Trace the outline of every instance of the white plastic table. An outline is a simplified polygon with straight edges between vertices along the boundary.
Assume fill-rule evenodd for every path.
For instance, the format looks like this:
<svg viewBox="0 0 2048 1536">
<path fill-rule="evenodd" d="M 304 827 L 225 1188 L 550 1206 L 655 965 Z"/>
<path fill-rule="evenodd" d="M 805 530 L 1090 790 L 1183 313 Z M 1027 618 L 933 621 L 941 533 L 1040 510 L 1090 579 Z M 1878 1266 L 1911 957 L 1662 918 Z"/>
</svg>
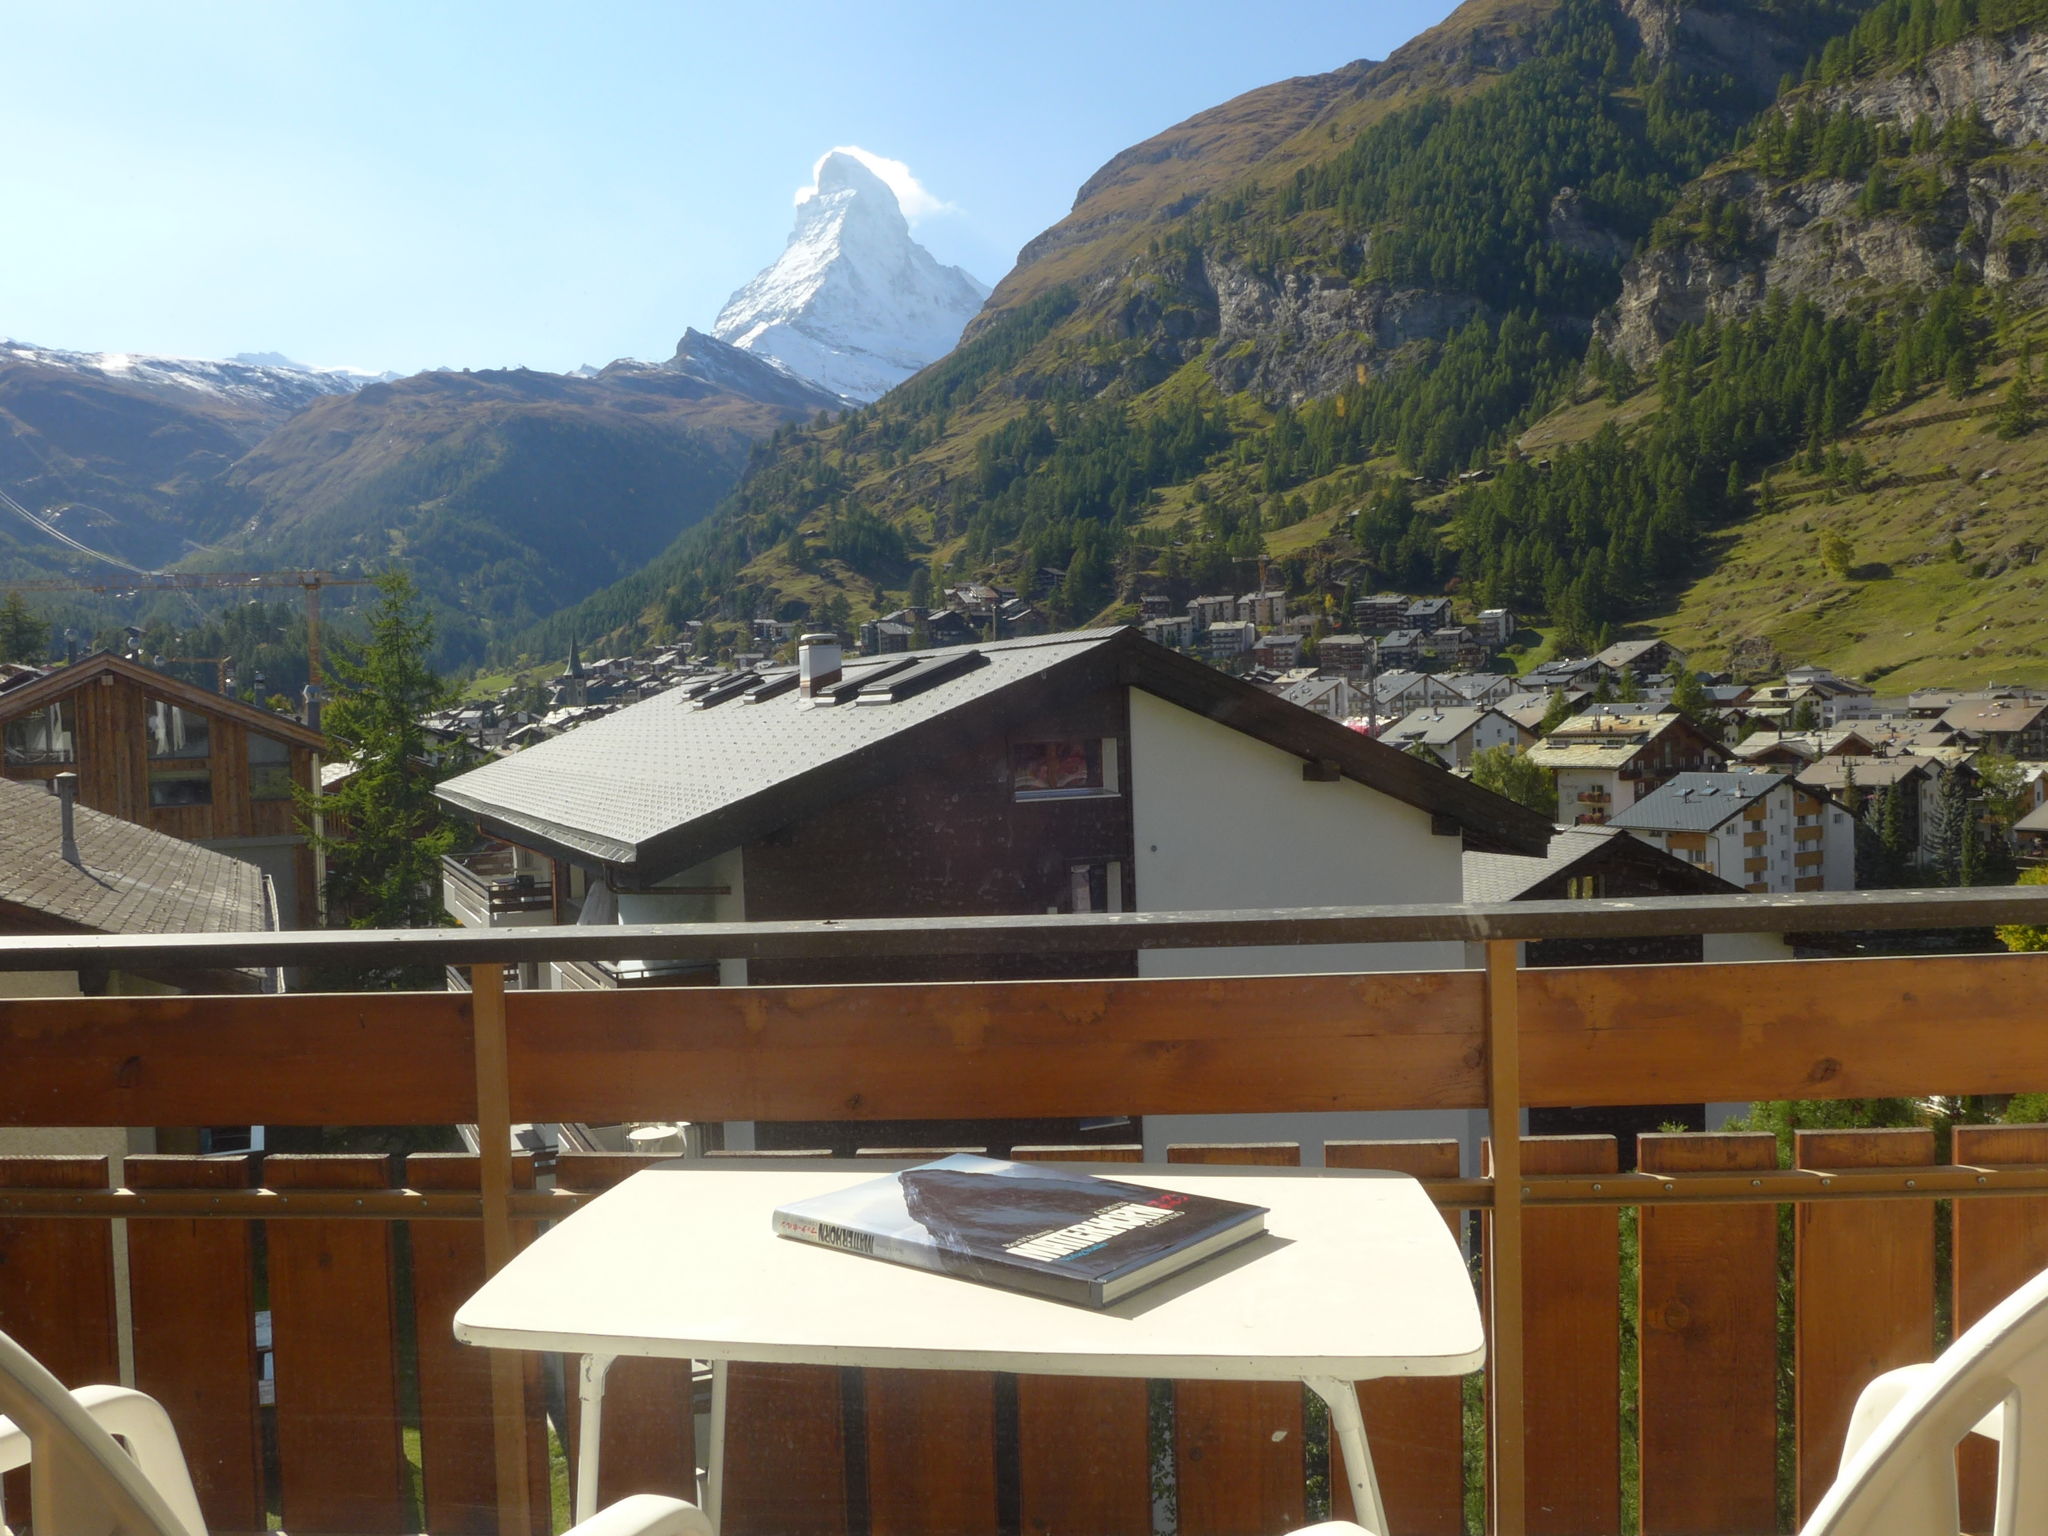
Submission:
<svg viewBox="0 0 2048 1536">
<path fill-rule="evenodd" d="M 1179 1379 L 1301 1380 L 1327 1403 L 1361 1523 L 1383 1536 L 1387 1526 L 1352 1382 L 1380 1377 L 1465 1374 L 1484 1362 L 1482 1320 L 1461 1253 L 1439 1211 L 1412 1177 L 1372 1171 L 1082 1164 L 1065 1166 L 1140 1184 L 1205 1191 L 1270 1208 L 1266 1234 L 1098 1312 L 778 1237 L 769 1224 L 775 1207 L 914 1164 L 738 1162 L 672 1164 L 642 1170 L 552 1228 L 493 1277 L 455 1314 L 455 1336 L 471 1344 L 582 1354 L 576 1520 L 595 1514 L 603 1381 L 615 1356 L 655 1356 L 712 1362 L 713 1398 L 705 1506 L 715 1524 L 721 1496 L 725 1364 L 732 1361 Z"/>
</svg>

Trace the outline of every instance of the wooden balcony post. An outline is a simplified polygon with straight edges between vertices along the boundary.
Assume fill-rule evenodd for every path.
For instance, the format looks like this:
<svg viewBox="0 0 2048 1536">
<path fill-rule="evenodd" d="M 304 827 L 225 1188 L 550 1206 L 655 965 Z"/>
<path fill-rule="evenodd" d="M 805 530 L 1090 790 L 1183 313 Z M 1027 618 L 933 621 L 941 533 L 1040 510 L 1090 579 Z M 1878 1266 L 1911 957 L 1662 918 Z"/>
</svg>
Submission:
<svg viewBox="0 0 2048 1536">
<path fill-rule="evenodd" d="M 476 1073 L 478 1142 L 486 1277 L 497 1272 L 513 1255 L 513 1233 L 510 1206 L 512 1167 L 508 1048 L 503 970 L 498 963 L 470 967 L 473 1046 Z M 499 1536 L 529 1536 L 531 1525 L 525 1442 L 525 1394 L 523 1364 L 516 1352 L 500 1349 L 491 1351 L 491 1389 Z"/>
<path fill-rule="evenodd" d="M 1494 1536 L 1525 1536 L 1524 1403 L 1520 1111 L 1520 1053 L 1518 996 L 1518 942 L 1494 939 L 1486 944 L 1486 1031 L 1487 1081 L 1493 1186 L 1488 1263 L 1491 1336 L 1487 1368 L 1491 1384 L 1492 1506 Z"/>
</svg>

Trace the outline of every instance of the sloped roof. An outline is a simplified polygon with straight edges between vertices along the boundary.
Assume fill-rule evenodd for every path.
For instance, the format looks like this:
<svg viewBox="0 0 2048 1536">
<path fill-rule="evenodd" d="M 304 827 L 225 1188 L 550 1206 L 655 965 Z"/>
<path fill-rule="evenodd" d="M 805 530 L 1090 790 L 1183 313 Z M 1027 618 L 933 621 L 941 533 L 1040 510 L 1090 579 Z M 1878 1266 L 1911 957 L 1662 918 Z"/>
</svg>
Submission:
<svg viewBox="0 0 2048 1536">
<path fill-rule="evenodd" d="M 0 779 L 0 902 L 59 924 L 110 934 L 252 932 L 269 928 L 262 872 L 257 866 L 82 806 L 74 807 L 74 833 L 82 865 L 73 865 L 61 857 L 61 806 L 58 797 L 37 783 Z"/>
<path fill-rule="evenodd" d="M 1382 733 L 1380 740 L 1404 743 L 1419 742 L 1426 745 L 1448 745 L 1476 726 L 1490 710 L 1474 707 L 1442 706 L 1426 706 L 1412 712 Z"/>
<path fill-rule="evenodd" d="M 1624 829 L 1705 831 L 1714 829 L 1786 781 L 1787 775 L 1764 772 L 1726 773 L 1689 772 L 1680 774 L 1636 804 L 1609 818 L 1608 825 Z"/>
<path fill-rule="evenodd" d="M 2048 706 L 2048 701 L 2020 699 L 1964 699 L 1949 707 L 1940 718 L 1942 724 L 1953 730 L 1981 733 L 2010 733 L 2022 731 L 2032 726 Z"/>
<path fill-rule="evenodd" d="M 1660 871 L 1660 878 L 1696 889 L 1700 894 L 1735 894 L 1742 889 L 1611 824 L 1557 827 L 1544 855 L 1535 858 L 1473 851 L 1463 855 L 1463 899 L 1469 903 L 1494 903 L 1520 900 L 1556 877 L 1590 870 L 1620 854 L 1635 864 Z"/>
<path fill-rule="evenodd" d="M 841 689 L 862 691 L 826 708 L 801 700 L 793 669 L 782 668 L 695 682 L 626 708 L 580 729 L 444 781 L 435 793 L 510 837 L 654 876 L 680 870 L 901 772 L 968 713 L 993 708 L 1043 710 L 1074 689 L 1122 682 L 1309 759 L 1334 761 L 1342 774 L 1457 823 L 1475 844 L 1519 849 L 1542 847 L 1548 823 L 1526 809 L 1146 639 L 1135 629 L 1105 629 L 848 660 Z"/>
<path fill-rule="evenodd" d="M 213 716 L 231 718 L 253 730 L 322 752 L 328 748 L 326 738 L 296 721 L 242 701 L 192 685 L 163 672 L 107 652 L 97 652 L 71 665 L 52 669 L 37 680 L 0 693 L 0 719 L 8 719 L 63 698 L 103 674 L 123 676 L 150 690 L 163 700 Z"/>
</svg>

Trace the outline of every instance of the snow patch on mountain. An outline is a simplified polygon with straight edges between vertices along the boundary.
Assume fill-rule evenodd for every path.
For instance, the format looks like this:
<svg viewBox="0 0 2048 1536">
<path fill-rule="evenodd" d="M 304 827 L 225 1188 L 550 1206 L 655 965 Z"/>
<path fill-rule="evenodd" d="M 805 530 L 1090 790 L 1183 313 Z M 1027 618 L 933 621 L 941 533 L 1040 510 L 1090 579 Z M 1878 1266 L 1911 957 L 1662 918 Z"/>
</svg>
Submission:
<svg viewBox="0 0 2048 1536">
<path fill-rule="evenodd" d="M 153 391 L 189 391 L 272 410 L 294 412 L 327 395 L 346 394 L 378 380 L 379 376 L 348 370 L 319 369 L 232 360 L 191 359 L 151 354 L 71 351 L 0 339 L 0 364 L 16 362 L 80 373 Z"/>
<path fill-rule="evenodd" d="M 989 289 L 959 267 L 943 266 L 913 239 L 898 198 L 889 185 L 855 154 L 835 149 L 818 162 L 812 194 L 799 201 L 794 231 L 779 259 L 730 297 L 713 326 L 713 336 L 851 400 L 869 402 L 952 350 Z"/>
</svg>

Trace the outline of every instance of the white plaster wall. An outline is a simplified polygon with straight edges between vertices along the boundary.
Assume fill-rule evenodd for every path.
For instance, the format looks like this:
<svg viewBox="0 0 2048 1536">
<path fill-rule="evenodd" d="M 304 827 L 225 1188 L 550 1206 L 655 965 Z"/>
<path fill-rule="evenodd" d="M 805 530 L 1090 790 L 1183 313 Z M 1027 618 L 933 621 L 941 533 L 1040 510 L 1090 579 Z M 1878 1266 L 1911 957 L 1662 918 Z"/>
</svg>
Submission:
<svg viewBox="0 0 2048 1536">
<path fill-rule="evenodd" d="M 1314 784 L 1301 778 L 1301 759 L 1138 690 L 1130 691 L 1135 910 L 1158 912 L 1461 901 L 1462 839 L 1432 834 L 1429 814 L 1350 780 Z M 1302 1143 L 1305 1163 L 1320 1165 L 1322 1141 L 1336 1139 L 1456 1138 L 1467 1147 L 1466 1166 L 1473 1168 L 1482 1116 L 1467 1111 L 1145 1116 L 1146 1159 L 1162 1159 L 1171 1142 L 1290 1141 Z M 1444 943 L 1141 951 L 1141 977 L 1466 969 L 1465 945 Z"/>
<path fill-rule="evenodd" d="M 1317 784 L 1301 779 L 1302 759 L 1138 690 L 1130 691 L 1136 911 L 1215 910 L 1462 901 L 1461 838 L 1432 834 L 1428 813 L 1349 780 Z M 1266 974 L 1463 968 L 1463 946 L 1451 943 L 1144 951 L 1139 958 L 1141 976 Z"/>
</svg>

